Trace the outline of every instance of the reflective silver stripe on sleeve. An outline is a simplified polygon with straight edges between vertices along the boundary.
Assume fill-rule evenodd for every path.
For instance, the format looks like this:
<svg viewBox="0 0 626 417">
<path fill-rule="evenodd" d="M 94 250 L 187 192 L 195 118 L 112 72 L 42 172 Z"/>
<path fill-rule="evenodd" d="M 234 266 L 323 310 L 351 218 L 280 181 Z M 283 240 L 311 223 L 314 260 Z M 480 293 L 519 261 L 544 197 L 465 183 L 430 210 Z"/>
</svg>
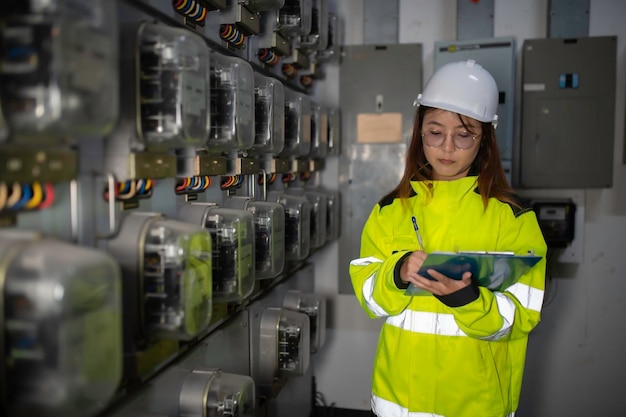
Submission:
<svg viewBox="0 0 626 417">
<path fill-rule="evenodd" d="M 494 293 L 499 312 L 503 319 L 503 323 L 501 328 L 497 332 L 492 335 L 486 337 L 482 337 L 481 340 L 498 340 L 510 333 L 514 320 L 516 309 L 516 304 L 508 297 L 501 293 Z"/>
<path fill-rule="evenodd" d="M 446 314 L 406 310 L 398 315 L 388 317 L 386 323 L 390 325 L 414 332 L 450 336 L 467 336 L 457 325 L 452 314 Z"/>
<path fill-rule="evenodd" d="M 373 263 L 382 263 L 383 261 L 375 257 L 368 257 L 366 258 L 361 258 L 355 259 L 350 262 L 351 265 L 358 266 L 367 266 Z"/>
<path fill-rule="evenodd" d="M 518 299 L 522 306 L 528 309 L 540 312 L 542 308 L 543 303 L 544 291 L 518 282 L 506 289 L 506 291 L 511 293 Z"/>
<path fill-rule="evenodd" d="M 372 394 L 371 403 L 372 410 L 377 416 L 392 417 L 447 417 L 442 415 L 432 413 L 420 412 L 409 412 L 408 409 L 399 405 Z M 504 417 L 515 417 L 515 413 L 513 412 Z"/>
<path fill-rule="evenodd" d="M 431 413 L 417 412 L 409 412 L 408 409 L 399 405 L 389 401 L 376 396 L 372 395 L 371 403 L 372 407 L 372 411 L 378 416 L 391 417 L 446 417 L 441 415 Z"/>
<path fill-rule="evenodd" d="M 379 317 L 385 317 L 389 314 L 381 307 L 377 304 L 373 298 L 373 293 L 374 281 L 375 273 L 367 278 L 363 285 L 362 292 L 365 302 L 369 310 L 375 315 Z M 366 258 L 362 258 L 356 259 L 351 261 L 351 265 L 360 266 L 367 266 L 373 263 L 382 263 L 382 260 L 374 257 L 368 257 Z"/>
<path fill-rule="evenodd" d="M 378 317 L 385 317 L 389 314 L 381 307 L 376 303 L 373 297 L 374 278 L 375 274 L 372 274 L 364 283 L 362 291 L 364 299 L 368 308 L 372 313 Z"/>
</svg>

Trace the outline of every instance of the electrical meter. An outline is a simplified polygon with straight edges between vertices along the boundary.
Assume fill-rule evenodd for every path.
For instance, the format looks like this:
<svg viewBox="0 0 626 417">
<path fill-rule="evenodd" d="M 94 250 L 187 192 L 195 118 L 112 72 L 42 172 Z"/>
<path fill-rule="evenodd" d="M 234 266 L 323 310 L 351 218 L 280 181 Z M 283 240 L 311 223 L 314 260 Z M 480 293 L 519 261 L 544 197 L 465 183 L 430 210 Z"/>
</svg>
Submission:
<svg viewBox="0 0 626 417">
<path fill-rule="evenodd" d="M 318 50 L 316 58 L 318 63 L 337 61 L 340 55 L 340 48 L 342 41 L 341 37 L 342 29 L 339 17 L 334 13 L 328 12 L 328 22 L 327 45 L 324 50 Z"/>
<path fill-rule="evenodd" d="M 248 376 L 224 373 L 220 370 L 195 370 L 179 370 L 185 374 L 179 396 L 179 409 L 178 416 L 185 417 L 255 417 L 255 387 L 254 380 Z"/>
<path fill-rule="evenodd" d="M 325 194 L 327 199 L 327 204 L 326 241 L 332 241 L 339 238 L 341 227 L 341 203 L 339 191 L 324 190 L 320 189 L 319 191 Z"/>
<path fill-rule="evenodd" d="M 304 157 L 308 155 L 311 149 L 311 107 L 310 98 L 304 94 L 285 88 L 284 130 L 285 138 L 284 150 L 279 154 L 283 157 Z"/>
<path fill-rule="evenodd" d="M 121 263 L 125 285 L 124 289 L 129 313 L 125 315 L 130 323 L 132 314 L 138 315 L 135 326 L 139 327 L 135 333 L 143 333 L 148 340 L 163 339 L 189 340 L 208 327 L 212 312 L 212 243 L 210 234 L 202 228 L 182 222 L 165 218 L 157 213 L 138 212 L 128 214 L 123 220 L 118 235 L 108 242 L 108 250 Z"/>
<path fill-rule="evenodd" d="M 14 136 L 18 136 L 21 142 L 45 143 L 66 141 L 68 136 L 79 135 L 101 135 L 110 132 L 114 126 L 118 115 L 118 39 L 116 2 L 108 0 L 49 0 L 45 1 L 3 2 L 0 8 L 2 24 L 0 30 L 0 98 L 7 122 Z"/>
<path fill-rule="evenodd" d="M 178 214 L 179 219 L 200 225 L 209 231 L 213 239 L 213 300 L 220 302 L 240 302 L 249 296 L 254 288 L 255 274 L 254 221 L 253 216 L 249 211 L 222 207 L 212 203 L 194 203 L 182 206 Z"/>
<path fill-rule="evenodd" d="M 277 276 L 283 271 L 285 263 L 285 211 L 283 207 L 280 203 L 274 202 L 256 201 L 248 197 L 241 197 L 235 196 L 224 199 L 224 207 L 247 210 L 254 216 L 255 238 L 255 276 L 257 280 L 264 279 L 273 278 Z"/>
<path fill-rule="evenodd" d="M 318 159 L 326 157 L 328 152 L 328 114 L 325 108 L 317 103 L 311 101 L 311 147 L 309 157 L 313 159 Z"/>
<path fill-rule="evenodd" d="M 309 34 L 300 37 L 300 49 L 306 51 L 324 51 L 328 46 L 329 16 L 327 0 L 313 0 L 312 9 L 312 14 L 311 29 Z"/>
<path fill-rule="evenodd" d="M 278 26 L 280 33 L 289 38 L 306 35 L 311 32 L 312 22 L 312 0 L 285 0 L 284 5 L 279 11 L 278 16 Z"/>
<path fill-rule="evenodd" d="M 275 78 L 262 75 L 256 71 L 254 74 L 255 85 L 254 89 L 255 97 L 255 124 L 254 145 L 249 149 L 248 153 L 253 155 L 266 154 L 278 154 L 284 149 L 284 115 L 285 107 L 284 88 L 282 83 Z"/>
<path fill-rule="evenodd" d="M 267 198 L 268 201 L 274 201 L 283 205 L 285 212 L 285 258 L 289 261 L 299 261 L 304 259 L 309 255 L 311 246 L 311 204 L 307 198 L 302 196 L 288 194 L 281 191 L 269 191 Z"/>
<path fill-rule="evenodd" d="M 157 24 L 144 23 L 138 28 L 136 56 L 137 64 L 135 74 L 138 105 L 140 109 L 139 120 L 139 133 L 149 150 L 163 150 L 202 145 L 206 142 L 209 123 L 208 101 L 209 97 L 208 76 L 209 50 L 205 42 L 201 37 L 186 29 Z"/>
<path fill-rule="evenodd" d="M 309 294 L 296 290 L 289 290 L 285 295 L 283 302 L 284 308 L 306 314 L 309 318 L 310 331 L 311 353 L 317 352 L 323 345 L 325 341 L 326 327 L 326 300 L 321 296 L 314 294 Z"/>
<path fill-rule="evenodd" d="M 340 151 L 341 131 L 341 126 L 340 113 L 339 109 L 329 108 L 327 110 L 327 129 L 328 151 L 328 156 L 334 156 L 339 155 Z"/>
<path fill-rule="evenodd" d="M 324 245 L 326 241 L 327 217 L 327 212 L 328 208 L 327 201 L 327 196 L 323 193 L 316 191 L 310 190 L 300 187 L 289 187 L 285 189 L 288 194 L 299 195 L 306 197 L 310 203 L 311 210 L 310 221 L 310 230 L 311 248 L 313 249 L 318 248 Z"/>
<path fill-rule="evenodd" d="M 309 317 L 305 314 L 287 309 L 270 307 L 265 309 L 260 320 L 258 371 L 259 375 L 253 378 L 261 385 L 271 385 L 275 378 L 280 378 L 303 375 L 308 369 L 310 357 L 310 330 Z"/>
<path fill-rule="evenodd" d="M 0 305 L 1 330 L 0 359 L 0 414 L 14 416 L 60 416 L 77 417 L 95 414 L 111 399 L 121 379 L 123 354 L 122 331 L 121 280 L 120 268 L 113 258 L 100 251 L 78 247 L 31 233 L 5 230 L 0 232 Z"/>
<path fill-rule="evenodd" d="M 254 75 L 251 65 L 246 61 L 238 57 L 228 56 L 212 51 L 210 55 L 210 130 L 207 145 L 207 150 L 212 153 L 220 153 L 238 150 L 243 152 L 254 145 Z"/>
</svg>

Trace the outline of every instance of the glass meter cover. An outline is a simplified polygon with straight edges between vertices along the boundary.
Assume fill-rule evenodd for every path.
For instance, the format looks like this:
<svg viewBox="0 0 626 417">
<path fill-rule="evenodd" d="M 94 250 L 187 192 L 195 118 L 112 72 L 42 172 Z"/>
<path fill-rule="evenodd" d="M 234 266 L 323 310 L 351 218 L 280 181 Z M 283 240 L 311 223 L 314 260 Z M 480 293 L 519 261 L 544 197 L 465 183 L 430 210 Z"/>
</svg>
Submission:
<svg viewBox="0 0 626 417">
<path fill-rule="evenodd" d="M 202 225 L 205 229 L 209 231 L 213 239 L 213 297 L 215 301 L 224 302 L 238 302 L 243 300 L 251 294 L 254 288 L 255 274 L 254 225 L 253 215 L 249 211 L 221 207 L 211 203 L 199 203 L 182 206 L 179 212 L 180 219 Z"/>
<path fill-rule="evenodd" d="M 149 333 L 161 338 L 177 338 L 185 340 L 189 339 L 208 326 L 212 311 L 212 245 L 211 236 L 205 231 L 187 223 L 166 219 L 155 219 L 149 226 L 144 237 L 143 270 L 143 285 L 145 324 Z"/>
<path fill-rule="evenodd" d="M 280 154 L 283 157 L 294 157 L 307 156 L 311 149 L 311 105 L 309 97 L 301 93 L 285 88 L 285 95 L 284 126 L 285 142 L 283 150 Z"/>
<path fill-rule="evenodd" d="M 158 213 L 136 212 L 128 215 L 124 218 L 118 235 L 108 243 L 108 249 L 120 263 L 125 277 L 125 290 L 133 304 L 128 308 L 138 308 L 140 332 L 149 340 L 162 339 L 189 340 L 207 327 L 210 321 L 212 312 L 212 243 L 210 234 L 198 226 L 165 218 Z"/>
<path fill-rule="evenodd" d="M 339 237 L 341 228 L 341 200 L 339 191 L 335 190 L 320 190 L 319 191 L 324 193 L 327 198 L 327 217 L 326 240 L 329 241 L 335 240 Z"/>
<path fill-rule="evenodd" d="M 328 208 L 327 203 L 327 196 L 323 193 L 299 187 L 289 187 L 285 189 L 288 194 L 301 195 L 308 199 L 311 205 L 310 230 L 311 248 L 318 248 L 324 245 L 326 241 L 327 217 L 327 212 Z"/>
<path fill-rule="evenodd" d="M 181 387 L 179 398 L 179 415 L 189 417 L 255 417 L 255 383 L 251 377 L 241 375 L 225 373 L 219 370 L 209 370 L 195 369 L 190 371 L 186 370 L 179 370 L 187 373 Z"/>
<path fill-rule="evenodd" d="M 4 282 L 2 308 L 3 343 L 0 347 L 0 378 L 6 379 L 0 385 L 7 387 L 0 394 L 0 402 L 8 411 L 8 415 L 67 416 L 76 417 L 95 414 L 111 399 L 121 379 L 123 364 L 121 278 L 120 268 L 113 258 L 103 252 L 71 245 L 52 239 L 23 239 L 0 231 L 0 282 Z"/>
<path fill-rule="evenodd" d="M 316 58 L 317 62 L 324 63 L 322 62 L 338 61 L 340 54 L 340 47 L 342 42 L 341 35 L 342 29 L 339 18 L 335 13 L 329 12 L 328 15 L 328 24 L 327 45 L 324 50 L 318 50 Z"/>
<path fill-rule="evenodd" d="M 341 136 L 340 132 L 341 126 L 340 113 L 339 109 L 329 108 L 327 110 L 327 126 L 328 130 L 327 134 L 328 146 L 328 156 L 334 156 L 339 155 L 340 151 Z"/>
<path fill-rule="evenodd" d="M 281 82 L 272 77 L 265 76 L 255 72 L 254 76 L 255 82 L 255 136 L 254 145 L 249 149 L 248 153 L 253 155 L 264 154 L 278 154 L 283 150 L 284 144 L 284 88 Z"/>
<path fill-rule="evenodd" d="M 280 191 L 270 191 L 266 200 L 278 202 L 283 205 L 285 212 L 285 259 L 291 261 L 297 261 L 305 259 L 310 254 L 311 242 L 310 236 L 311 228 L 311 204 L 305 196 L 293 195 Z"/>
<path fill-rule="evenodd" d="M 308 368 L 310 357 L 310 331 L 309 318 L 306 314 L 282 308 L 275 308 L 271 307 L 264 311 L 260 321 L 259 362 L 259 380 L 260 384 L 272 382 L 275 377 L 292 376 L 299 376 L 304 374 Z"/>
<path fill-rule="evenodd" d="M 325 50 L 328 46 L 328 38 L 329 24 L 328 19 L 329 15 L 328 8 L 328 4 L 327 0 L 313 0 L 311 30 L 309 34 L 301 36 L 300 49 L 308 51 L 312 51 Z"/>
<path fill-rule="evenodd" d="M 207 145 L 207 150 L 212 153 L 218 153 L 238 150 L 244 151 L 250 148 L 254 143 L 254 75 L 251 65 L 246 61 L 238 57 L 228 56 L 212 51 L 210 55 L 210 129 Z"/>
<path fill-rule="evenodd" d="M 309 318 L 310 322 L 310 330 L 311 352 L 315 353 L 321 348 L 325 341 L 326 327 L 326 300 L 322 297 L 318 295 L 305 293 L 297 290 L 288 290 L 283 301 L 283 306 L 288 309 L 306 314 Z"/>
<path fill-rule="evenodd" d="M 313 159 L 318 159 L 326 157 L 328 153 L 328 114 L 325 108 L 317 103 L 311 102 L 312 107 L 311 120 L 311 147 L 309 157 Z"/>
<path fill-rule="evenodd" d="M 285 263 L 285 213 L 284 208 L 279 202 L 274 202 L 256 201 L 248 197 L 241 197 L 233 196 L 225 199 L 224 206 L 232 208 L 241 208 L 247 210 L 254 216 L 255 238 L 255 275 L 257 280 L 264 279 L 273 278 L 277 276 L 283 271 Z"/>
<path fill-rule="evenodd" d="M 118 115 L 119 78 L 118 73 L 118 39 L 116 2 L 108 0 L 52 0 L 41 2 L 3 2 L 0 8 L 2 24 L 0 30 L 0 98 L 7 122 L 13 133 L 19 136 L 21 141 L 27 140 L 36 143 L 55 141 L 64 141 L 67 135 L 99 135 L 109 133 L 114 126 Z"/>
<path fill-rule="evenodd" d="M 280 33 L 289 38 L 306 35 L 311 32 L 312 22 L 312 0 L 285 0 L 284 6 L 279 10 L 278 19 L 278 26 Z"/>
<path fill-rule="evenodd" d="M 138 102 L 140 117 L 140 134 L 149 149 L 156 150 L 179 148 L 185 146 L 198 146 L 205 144 L 208 132 L 209 118 L 208 106 L 209 96 L 208 74 L 209 50 L 203 39 L 189 30 L 158 24 L 149 24 L 145 23 L 140 26 L 137 34 L 136 69 Z"/>
</svg>

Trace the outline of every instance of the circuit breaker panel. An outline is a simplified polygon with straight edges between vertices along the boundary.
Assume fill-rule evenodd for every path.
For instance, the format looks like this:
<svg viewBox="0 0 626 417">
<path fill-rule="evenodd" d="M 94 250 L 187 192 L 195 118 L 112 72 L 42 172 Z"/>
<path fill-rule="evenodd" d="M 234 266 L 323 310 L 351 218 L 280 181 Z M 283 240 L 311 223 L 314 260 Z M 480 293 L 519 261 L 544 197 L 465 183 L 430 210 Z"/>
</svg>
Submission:
<svg viewBox="0 0 626 417">
<path fill-rule="evenodd" d="M 523 45 L 521 139 L 520 143 L 519 162 L 514 165 L 519 168 L 517 185 L 521 188 L 603 188 L 612 186 L 613 166 L 617 38 L 612 36 L 565 39 L 527 39 Z"/>
</svg>

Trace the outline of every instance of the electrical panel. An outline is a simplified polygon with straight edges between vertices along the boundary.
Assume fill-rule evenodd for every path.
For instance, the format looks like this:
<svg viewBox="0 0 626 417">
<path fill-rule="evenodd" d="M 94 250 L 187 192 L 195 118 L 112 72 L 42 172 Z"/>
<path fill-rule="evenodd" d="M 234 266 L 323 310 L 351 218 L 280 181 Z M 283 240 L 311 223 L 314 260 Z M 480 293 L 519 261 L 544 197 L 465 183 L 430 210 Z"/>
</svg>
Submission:
<svg viewBox="0 0 626 417">
<path fill-rule="evenodd" d="M 320 209 L 329 205 L 285 192 L 319 179 L 327 157 L 338 153 L 339 131 L 330 126 L 330 111 L 311 100 L 316 82 L 323 82 L 325 64 L 339 56 L 338 19 L 328 12 L 327 0 L 175 0 L 37 0 L 0 5 L 0 265 L 2 312 L 0 316 L 0 416 L 13 417 L 233 416 L 284 415 L 295 398 L 299 412 L 309 415 L 312 408 L 309 354 L 323 345 L 324 299 L 316 299 L 309 281 L 302 289 L 298 272 L 306 267 L 312 244 L 323 246 Z M 261 315 L 254 305 L 262 300 L 279 309 L 275 330 L 260 326 Z M 282 308 L 285 287 L 309 291 L 304 300 Z M 288 387 L 282 399 L 276 391 L 256 391 L 259 386 Z"/>
<path fill-rule="evenodd" d="M 517 175 L 519 188 L 604 188 L 612 186 L 613 166 L 617 46 L 617 38 L 613 36 L 601 36 L 566 39 L 529 39 L 524 42 L 522 52 L 522 105 L 521 138 Z"/>
</svg>

